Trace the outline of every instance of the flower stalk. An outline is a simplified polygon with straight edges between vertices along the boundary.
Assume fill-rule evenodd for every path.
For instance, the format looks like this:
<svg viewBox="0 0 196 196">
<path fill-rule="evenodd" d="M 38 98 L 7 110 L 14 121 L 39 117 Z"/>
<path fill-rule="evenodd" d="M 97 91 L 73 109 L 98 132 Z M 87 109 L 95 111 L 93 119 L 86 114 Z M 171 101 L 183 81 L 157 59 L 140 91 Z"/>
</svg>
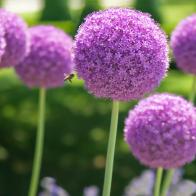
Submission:
<svg viewBox="0 0 196 196">
<path fill-rule="evenodd" d="M 161 183 L 163 172 L 163 168 L 159 167 L 157 170 L 156 178 L 154 192 L 154 196 L 159 196 L 160 195 L 160 191 Z"/>
<path fill-rule="evenodd" d="M 168 170 L 167 171 L 166 176 L 164 181 L 162 190 L 161 195 L 162 196 L 166 196 L 167 194 L 172 181 L 173 175 L 175 170 L 174 169 L 170 169 Z"/>
<path fill-rule="evenodd" d="M 42 159 L 43 150 L 44 140 L 44 130 L 45 112 L 45 105 L 46 93 L 46 89 L 44 88 L 40 88 L 39 107 L 39 114 L 38 123 L 36 140 L 35 151 L 33 166 L 31 181 L 30 186 L 29 192 L 28 196 L 36 196 L 38 187 L 40 174 Z"/>
<path fill-rule="evenodd" d="M 193 76 L 192 88 L 191 91 L 189 100 L 194 104 L 195 97 L 196 91 L 196 76 Z"/>
<path fill-rule="evenodd" d="M 103 192 L 103 196 L 110 196 L 111 190 L 112 178 L 113 168 L 114 158 L 115 148 L 116 140 L 117 130 L 118 122 L 119 106 L 119 102 L 117 101 L 113 101 L 112 113 L 111 120 L 110 130 L 109 137 L 108 146 L 106 162 L 105 174 L 104 183 Z"/>
</svg>

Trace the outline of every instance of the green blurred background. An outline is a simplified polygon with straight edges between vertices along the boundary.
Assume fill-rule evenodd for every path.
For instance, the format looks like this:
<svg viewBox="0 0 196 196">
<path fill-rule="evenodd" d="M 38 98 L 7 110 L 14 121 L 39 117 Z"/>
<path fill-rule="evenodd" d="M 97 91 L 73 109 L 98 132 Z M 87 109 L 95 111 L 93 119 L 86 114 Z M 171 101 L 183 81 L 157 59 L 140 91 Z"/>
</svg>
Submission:
<svg viewBox="0 0 196 196">
<path fill-rule="evenodd" d="M 57 179 L 58 183 L 64 188 L 73 196 L 81 196 L 85 186 L 96 185 L 101 189 L 103 181 L 105 159 L 109 129 L 111 108 L 111 101 L 97 99 L 89 94 L 85 89 L 82 81 L 75 78 L 72 83 L 68 83 L 62 88 L 49 90 L 47 96 L 46 129 L 45 145 L 41 177 L 47 176 L 51 176 Z M 37 117 L 38 90 L 30 90 L 21 83 L 12 69 L 1 69 L 0 72 L 0 196 L 26 196 L 32 167 L 32 162 L 34 151 Z M 38 8 L 33 10 L 31 4 L 33 0 L 10 0 L 0 3 L 5 7 L 20 14 L 27 22 L 31 26 L 41 23 L 46 24 L 51 24 L 63 29 L 72 36 L 74 36 L 80 23 L 87 14 L 95 10 L 103 9 L 113 6 L 118 6 L 135 7 L 143 11 L 150 12 L 153 16 L 161 25 L 168 35 L 168 39 L 172 31 L 180 20 L 196 12 L 196 5 L 195 0 L 141 0 L 129 1 L 118 0 L 114 1 L 84 0 L 46 0 L 42 2 L 37 1 Z M 121 103 L 118 132 L 112 189 L 112 196 L 122 196 L 124 188 L 130 181 L 134 177 L 140 174 L 144 167 L 137 162 L 132 156 L 127 146 L 123 140 L 123 132 L 124 120 L 127 115 L 128 111 L 136 102 Z M 171 55 L 171 67 L 166 77 L 157 90 L 161 92 L 169 92 L 178 94 L 188 98 L 190 93 L 191 88 L 192 76 L 184 74 L 176 68 L 174 60 Z M 196 181 L 196 164 L 193 162 L 185 167 L 185 177 Z"/>
</svg>

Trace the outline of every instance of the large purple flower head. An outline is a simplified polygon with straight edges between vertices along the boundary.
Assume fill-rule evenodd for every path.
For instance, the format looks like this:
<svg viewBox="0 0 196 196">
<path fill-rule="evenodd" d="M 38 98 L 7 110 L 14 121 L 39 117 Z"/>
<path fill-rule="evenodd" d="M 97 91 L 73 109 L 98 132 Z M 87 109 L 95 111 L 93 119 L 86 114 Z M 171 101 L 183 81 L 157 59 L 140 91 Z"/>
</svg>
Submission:
<svg viewBox="0 0 196 196">
<path fill-rule="evenodd" d="M 196 14 L 195 14 L 191 16 L 182 21 L 181 22 L 177 27 L 172 34 L 171 41 L 171 46 L 173 50 L 174 56 L 176 60 L 177 64 L 177 66 L 183 70 L 184 71 L 191 74 L 196 74 L 196 28 Z"/>
<path fill-rule="evenodd" d="M 0 9 L 0 22 L 2 25 L 4 29 L 5 33 L 5 39 L 6 43 L 5 52 L 0 62 L 0 68 L 3 67 L 15 66 L 17 64 L 23 59 L 29 50 L 29 43 L 27 27 L 26 23 L 18 16 L 10 12 L 3 9 Z"/>
<path fill-rule="evenodd" d="M 166 168 L 176 168 L 182 166 L 187 163 L 192 161 L 195 157 L 196 153 L 196 110 L 192 104 L 182 98 L 178 96 L 166 94 L 158 94 L 150 97 L 139 102 L 139 104 L 130 112 L 125 124 L 125 140 L 129 145 L 134 156 L 140 160 L 144 164 L 153 168 L 161 167 Z"/>
<path fill-rule="evenodd" d="M 100 11 L 88 16 L 80 27 L 76 36 L 75 51 L 75 62 L 78 75 L 83 79 L 88 90 L 97 97 L 100 97 L 126 101 L 128 100 L 140 98 L 146 93 L 152 91 L 155 87 L 159 85 L 160 81 L 165 75 L 168 65 L 168 49 L 165 35 L 149 15 L 134 10 L 123 8 L 113 8 L 104 11 Z"/>
<path fill-rule="evenodd" d="M 24 60 L 16 66 L 16 71 L 27 86 L 32 87 L 38 87 L 51 88 L 61 86 L 64 84 L 64 76 L 69 75 L 72 71 L 73 67 L 72 58 L 72 40 L 70 36 L 66 35 L 63 31 L 52 26 L 37 26 L 29 29 L 30 39 L 31 45 L 30 49 L 30 53 L 26 56 Z"/>
</svg>

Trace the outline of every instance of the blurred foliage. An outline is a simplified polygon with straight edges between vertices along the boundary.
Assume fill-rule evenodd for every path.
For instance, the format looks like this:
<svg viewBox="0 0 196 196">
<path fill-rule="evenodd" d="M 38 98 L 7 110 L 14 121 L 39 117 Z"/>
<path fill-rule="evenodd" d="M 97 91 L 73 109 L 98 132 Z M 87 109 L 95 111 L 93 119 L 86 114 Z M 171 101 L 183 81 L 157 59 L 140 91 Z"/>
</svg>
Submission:
<svg viewBox="0 0 196 196">
<path fill-rule="evenodd" d="M 169 36 L 173 30 L 180 21 L 188 16 L 189 16 L 196 12 L 196 4 L 194 3 L 190 0 L 183 4 L 182 3 L 176 4 L 164 4 L 161 6 L 161 10 L 163 18 L 163 21 L 162 26 L 165 31 Z"/>
<path fill-rule="evenodd" d="M 69 9 L 68 4 L 68 0 L 44 0 L 45 6 L 44 4 L 44 9 L 43 9 L 41 17 L 41 21 L 59 21 L 70 20 L 71 18 Z"/>
<path fill-rule="evenodd" d="M 184 4 L 191 3 L 195 3 L 195 0 L 185 0 L 187 1 L 183 0 L 161 0 L 164 1 L 167 3 L 172 4 Z"/>
<path fill-rule="evenodd" d="M 89 14 L 95 11 L 97 11 L 101 9 L 100 0 L 84 0 L 84 9 L 82 11 L 79 24 L 81 24 L 84 20 L 85 17 Z"/>
<path fill-rule="evenodd" d="M 140 11 L 150 13 L 155 20 L 160 23 L 162 22 L 162 19 L 160 9 L 160 0 L 147 0 L 149 1 L 143 0 L 136 0 L 135 2 L 135 6 L 134 4 L 135 9 L 140 10 Z"/>
<path fill-rule="evenodd" d="M 162 26 L 167 35 L 170 35 L 173 30 L 178 23 L 184 18 L 195 13 L 196 9 L 195 4 L 195 0 L 190 0 L 186 1 L 186 2 L 183 0 L 179 1 L 185 3 L 176 3 L 171 4 L 169 0 L 162 0 L 161 4 L 160 5 L 160 11 L 162 18 L 162 22 L 161 26 Z M 41 23 L 50 23 L 54 24 L 58 27 L 62 28 L 73 36 L 75 35 L 79 22 L 82 9 L 76 10 L 70 10 L 70 13 L 72 17 L 72 21 L 48 21 L 44 22 L 42 20 Z M 32 13 L 22 13 L 21 15 L 31 26 L 40 23 L 39 19 L 41 14 L 40 12 L 36 12 Z M 178 0 L 174 0 L 172 1 L 176 1 Z M 81 21 L 83 20 L 82 18 Z"/>
</svg>

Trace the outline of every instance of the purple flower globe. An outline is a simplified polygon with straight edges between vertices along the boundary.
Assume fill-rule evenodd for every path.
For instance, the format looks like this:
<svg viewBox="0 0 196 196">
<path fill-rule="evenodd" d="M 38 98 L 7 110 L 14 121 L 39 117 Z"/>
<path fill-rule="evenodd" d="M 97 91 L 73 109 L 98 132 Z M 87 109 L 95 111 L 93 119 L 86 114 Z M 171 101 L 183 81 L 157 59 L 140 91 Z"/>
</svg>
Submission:
<svg viewBox="0 0 196 196">
<path fill-rule="evenodd" d="M 182 98 L 178 96 L 166 94 L 158 94 L 150 97 L 139 102 L 139 103 L 133 110 L 129 112 L 128 118 L 126 119 L 124 132 L 126 141 L 129 145 L 134 156 L 139 159 L 141 163 L 152 168 L 162 167 L 167 169 L 180 167 L 187 163 L 191 162 L 195 158 L 196 152 L 196 108 L 190 103 Z"/>
<path fill-rule="evenodd" d="M 196 75 L 196 27 L 196 14 L 193 15 L 187 18 L 180 22 L 180 23 L 176 28 L 172 34 L 171 41 L 171 46 L 173 50 L 174 56 L 176 60 L 177 64 L 177 66 L 183 70 L 184 72 Z"/>
<path fill-rule="evenodd" d="M 27 27 L 26 23 L 18 16 L 10 12 L 3 9 L 0 9 L 0 22 L 2 25 L 4 29 L 5 33 L 5 39 L 6 43 L 5 52 L 0 62 L 0 68 L 5 67 L 14 66 L 20 62 L 25 56 L 29 50 L 29 43 Z"/>
<path fill-rule="evenodd" d="M 76 69 L 80 78 L 84 79 L 86 87 L 91 93 L 98 97 L 107 98 L 116 100 L 125 101 L 140 98 L 145 94 L 153 90 L 160 82 L 165 75 L 168 67 L 168 48 L 165 34 L 148 14 L 145 14 L 138 11 L 125 8 L 113 8 L 107 10 L 96 12 L 88 16 L 80 27 L 76 36 L 75 51 L 75 59 Z"/>
<path fill-rule="evenodd" d="M 26 56 L 24 60 L 16 66 L 16 71 L 24 83 L 29 87 L 35 87 L 52 88 L 64 85 L 64 79 L 65 75 L 69 75 L 73 70 L 72 55 L 72 40 L 70 36 L 66 35 L 63 31 L 52 26 L 37 26 L 29 29 L 30 39 L 31 37 L 30 44 L 30 53 Z"/>
</svg>

